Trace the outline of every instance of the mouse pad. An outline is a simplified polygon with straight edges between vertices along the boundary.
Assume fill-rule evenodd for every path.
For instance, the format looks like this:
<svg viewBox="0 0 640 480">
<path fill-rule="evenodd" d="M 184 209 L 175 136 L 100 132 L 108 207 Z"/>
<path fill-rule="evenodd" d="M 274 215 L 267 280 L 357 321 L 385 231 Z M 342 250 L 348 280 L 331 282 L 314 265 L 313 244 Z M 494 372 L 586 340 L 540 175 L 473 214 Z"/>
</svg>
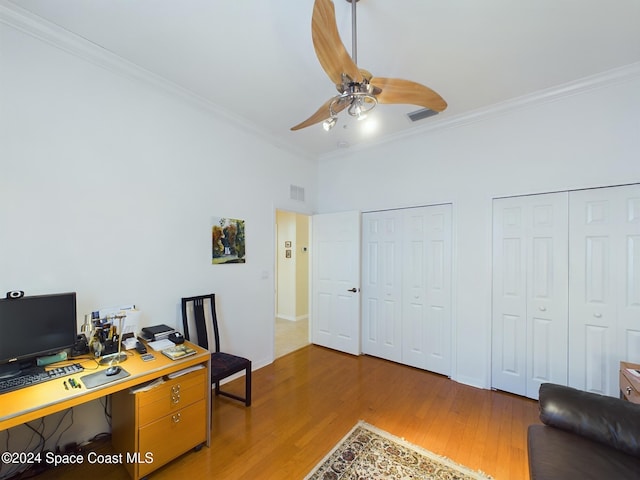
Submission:
<svg viewBox="0 0 640 480">
<path fill-rule="evenodd" d="M 129 376 L 131 375 L 121 367 L 121 371 L 114 375 L 107 377 L 105 373 L 106 369 L 98 372 L 93 373 L 80 377 L 80 379 L 86 387 L 88 389 L 94 388 Z"/>
</svg>

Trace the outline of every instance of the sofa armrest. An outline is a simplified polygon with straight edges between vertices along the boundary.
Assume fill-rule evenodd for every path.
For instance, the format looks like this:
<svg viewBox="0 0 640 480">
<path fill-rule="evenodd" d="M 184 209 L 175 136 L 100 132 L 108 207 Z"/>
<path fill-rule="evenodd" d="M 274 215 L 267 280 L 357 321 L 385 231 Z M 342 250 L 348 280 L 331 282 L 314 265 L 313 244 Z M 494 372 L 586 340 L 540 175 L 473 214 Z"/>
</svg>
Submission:
<svg viewBox="0 0 640 480">
<path fill-rule="evenodd" d="M 540 419 L 544 424 L 577 434 L 589 439 L 605 444 L 629 454 L 640 457 L 640 405 L 635 404 L 615 398 L 591 393 L 560 385 L 545 383 L 540 386 L 539 397 Z"/>
</svg>

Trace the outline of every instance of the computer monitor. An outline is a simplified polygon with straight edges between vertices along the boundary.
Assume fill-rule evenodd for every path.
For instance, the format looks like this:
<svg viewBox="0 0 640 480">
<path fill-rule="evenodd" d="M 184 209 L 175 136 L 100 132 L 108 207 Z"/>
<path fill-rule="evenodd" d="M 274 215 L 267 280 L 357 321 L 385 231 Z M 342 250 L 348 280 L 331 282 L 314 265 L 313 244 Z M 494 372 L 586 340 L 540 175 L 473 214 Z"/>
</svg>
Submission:
<svg viewBox="0 0 640 480">
<path fill-rule="evenodd" d="M 0 299 L 0 378 L 16 375 L 26 366 L 31 366 L 37 357 L 58 353 L 74 345 L 77 333 L 76 292 Z"/>
</svg>

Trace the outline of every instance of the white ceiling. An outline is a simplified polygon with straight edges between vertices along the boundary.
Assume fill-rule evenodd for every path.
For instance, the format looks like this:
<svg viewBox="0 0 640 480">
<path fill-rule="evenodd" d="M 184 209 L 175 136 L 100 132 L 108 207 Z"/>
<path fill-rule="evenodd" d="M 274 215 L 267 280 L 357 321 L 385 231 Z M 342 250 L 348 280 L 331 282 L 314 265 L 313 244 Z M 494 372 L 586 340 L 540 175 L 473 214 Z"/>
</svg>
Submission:
<svg viewBox="0 0 640 480">
<path fill-rule="evenodd" d="M 194 93 L 279 143 L 316 157 L 338 150 L 340 141 L 353 146 L 422 129 L 496 104 L 640 61 L 640 0 L 402 0 L 362 0 L 357 4 L 358 65 L 379 76 L 409 79 L 426 85 L 440 93 L 450 105 L 445 112 L 413 124 L 405 115 L 420 108 L 413 106 L 378 105 L 374 117 L 378 125 L 377 133 L 368 135 L 343 113 L 336 127 L 327 133 L 318 125 L 293 133 L 288 129 L 311 115 L 336 92 L 316 58 L 311 38 L 312 0 L 1 0 L 2 4 L 14 9 L 16 5 Z M 344 0 L 334 0 L 338 26 L 347 49 L 351 51 L 351 4 Z"/>
</svg>

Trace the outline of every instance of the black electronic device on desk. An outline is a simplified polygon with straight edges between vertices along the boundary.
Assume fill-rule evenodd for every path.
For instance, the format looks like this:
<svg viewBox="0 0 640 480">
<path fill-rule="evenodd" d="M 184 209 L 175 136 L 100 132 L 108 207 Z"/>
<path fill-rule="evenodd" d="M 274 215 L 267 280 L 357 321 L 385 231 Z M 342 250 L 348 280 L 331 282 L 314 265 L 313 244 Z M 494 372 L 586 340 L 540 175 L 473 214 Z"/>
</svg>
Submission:
<svg viewBox="0 0 640 480">
<path fill-rule="evenodd" d="M 75 345 L 77 333 L 76 298 L 75 292 L 32 296 L 9 296 L 0 300 L 0 371 L 0 379 L 19 385 L 12 389 L 24 387 L 50 379 L 42 367 L 38 371 L 36 363 L 37 358 L 69 350 Z"/>
<path fill-rule="evenodd" d="M 147 349 L 143 342 L 139 340 L 135 342 L 137 343 L 136 344 L 135 348 L 138 353 L 142 355 L 147 353 Z"/>
<path fill-rule="evenodd" d="M 162 340 L 168 338 L 171 334 L 175 332 L 175 329 L 163 324 L 147 327 L 143 327 L 141 330 L 142 336 L 145 340 L 150 341 L 155 341 Z"/>
<path fill-rule="evenodd" d="M 176 332 L 171 333 L 168 338 L 170 341 L 177 345 L 183 344 L 185 340 L 184 335 L 183 337 L 182 333 L 176 331 Z"/>
</svg>

